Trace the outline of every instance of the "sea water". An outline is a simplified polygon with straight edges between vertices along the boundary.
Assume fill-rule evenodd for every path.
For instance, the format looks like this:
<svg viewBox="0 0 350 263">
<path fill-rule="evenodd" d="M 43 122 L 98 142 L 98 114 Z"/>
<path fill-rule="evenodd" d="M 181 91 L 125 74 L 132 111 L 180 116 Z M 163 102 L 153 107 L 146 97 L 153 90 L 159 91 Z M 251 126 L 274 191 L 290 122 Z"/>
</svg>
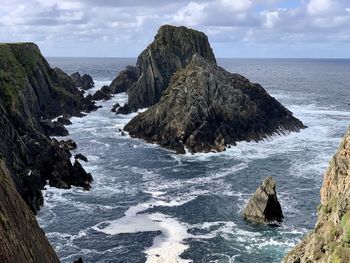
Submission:
<svg viewBox="0 0 350 263">
<path fill-rule="evenodd" d="M 242 142 L 222 153 L 176 155 L 157 146 L 122 134 L 119 130 L 136 114 L 116 115 L 110 111 L 115 102 L 122 104 L 127 101 L 127 94 L 116 95 L 112 100 L 97 103 L 103 107 L 83 118 L 72 118 L 73 125 L 67 126 L 71 138 L 77 142 L 79 148 L 72 153 L 83 153 L 90 161 L 83 164 L 84 168 L 93 175 L 94 181 L 90 191 L 75 188 L 64 190 L 49 187 L 44 191 L 45 203 L 37 217 L 38 221 L 63 262 L 70 262 L 82 255 L 84 262 L 152 262 L 279 262 L 288 251 L 309 231 L 313 228 L 317 217 L 316 213 L 323 176 L 327 166 L 350 122 L 350 60 L 252 59 L 218 59 L 218 64 L 232 72 L 239 73 L 260 84 L 309 127 L 303 131 L 282 136 L 274 136 L 262 142 Z M 241 216 L 244 206 L 261 182 L 270 174 L 276 179 L 278 196 L 286 219 L 280 227 L 272 227 L 245 222 Z M 57 66 L 69 73 L 77 71 L 90 74 L 95 82 L 95 88 L 91 92 L 110 82 L 127 64 L 135 64 L 136 59 L 108 58 L 49 58 L 50 66 Z"/>
</svg>

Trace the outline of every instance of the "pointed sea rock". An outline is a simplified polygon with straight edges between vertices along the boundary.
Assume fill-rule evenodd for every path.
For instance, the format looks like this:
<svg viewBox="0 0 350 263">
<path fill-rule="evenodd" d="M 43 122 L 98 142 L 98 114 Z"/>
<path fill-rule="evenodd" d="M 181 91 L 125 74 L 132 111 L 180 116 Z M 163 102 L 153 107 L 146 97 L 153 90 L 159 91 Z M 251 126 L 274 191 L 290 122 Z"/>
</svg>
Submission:
<svg viewBox="0 0 350 263">
<path fill-rule="evenodd" d="M 281 206 L 278 200 L 276 190 L 276 185 L 274 179 L 269 175 L 258 188 L 253 195 L 246 206 L 243 213 L 244 218 L 248 220 L 258 222 L 265 223 L 274 222 L 272 221 L 282 222 L 284 217 L 282 211 Z"/>
</svg>

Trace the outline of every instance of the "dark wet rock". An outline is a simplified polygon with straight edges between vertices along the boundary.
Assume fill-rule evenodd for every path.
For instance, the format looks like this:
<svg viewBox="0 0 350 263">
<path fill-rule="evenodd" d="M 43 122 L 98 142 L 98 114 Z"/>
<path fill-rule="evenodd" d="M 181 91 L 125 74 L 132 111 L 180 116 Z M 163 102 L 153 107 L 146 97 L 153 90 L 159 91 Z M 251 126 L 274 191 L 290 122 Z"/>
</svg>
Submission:
<svg viewBox="0 0 350 263">
<path fill-rule="evenodd" d="M 62 115 L 64 116 L 60 117 L 57 118 L 57 122 L 62 124 L 63 125 L 71 125 L 72 123 L 67 115 Z"/>
<path fill-rule="evenodd" d="M 88 161 L 87 157 L 80 153 L 76 154 L 74 158 L 77 159 L 79 159 L 85 162 L 89 162 Z"/>
<path fill-rule="evenodd" d="M 68 131 L 61 122 L 48 120 L 41 120 L 40 123 L 41 124 L 44 131 L 48 136 L 66 136 L 69 134 Z"/>
<path fill-rule="evenodd" d="M 6 262 L 11 263 L 33 262 L 40 263 L 59 263 L 59 260 L 55 252 L 49 243 L 44 233 L 36 221 L 35 216 L 17 192 L 16 187 L 11 178 L 11 173 L 6 166 L 4 162 L 0 159 L 0 261 L 4 263 Z"/>
<path fill-rule="evenodd" d="M 169 25 L 163 25 L 159 30 L 154 40 L 138 57 L 136 66 L 137 72 L 137 76 L 133 75 L 133 79 L 127 78 L 128 84 L 133 83 L 128 89 L 128 105 L 132 112 L 138 109 L 148 107 L 158 102 L 163 92 L 167 88 L 173 74 L 178 70 L 187 66 L 194 54 L 199 54 L 206 59 L 214 63 L 217 63 L 207 37 L 204 33 L 191 29 L 182 26 L 178 27 Z M 137 81 L 134 81 L 134 77 L 137 77 Z"/>
<path fill-rule="evenodd" d="M 91 98 L 96 101 L 101 100 L 107 100 L 111 99 L 111 97 L 108 86 L 104 86 L 99 90 L 97 90 Z"/>
<path fill-rule="evenodd" d="M 117 103 L 115 104 L 114 104 L 111 110 L 111 112 L 116 112 L 117 110 L 120 106 L 120 105 L 121 104 Z"/>
<path fill-rule="evenodd" d="M 68 150 L 68 151 L 77 149 L 77 145 L 75 141 L 71 139 L 67 139 L 69 140 L 63 140 L 59 142 L 60 146 L 60 148 L 61 148 L 66 151 Z"/>
<path fill-rule="evenodd" d="M 128 114 L 132 112 L 132 111 L 128 103 L 124 104 L 126 105 L 120 107 L 117 109 L 116 114 Z"/>
<path fill-rule="evenodd" d="M 164 93 L 159 103 L 133 118 L 124 128 L 133 137 L 137 137 L 175 151 L 179 153 L 185 153 L 185 147 L 191 152 L 224 151 L 227 145 L 234 145 L 239 141 L 257 141 L 276 133 L 283 133 L 287 131 L 297 131 L 306 127 L 275 99 L 268 94 L 259 84 L 252 83 L 241 75 L 230 73 L 213 63 L 196 54 L 187 67 L 175 73 L 168 88 Z"/>
<path fill-rule="evenodd" d="M 79 259 L 73 262 L 74 263 L 83 263 L 83 261 L 81 257 Z"/>
<path fill-rule="evenodd" d="M 249 201 L 244 210 L 243 215 L 245 219 L 252 221 L 263 223 L 267 223 L 276 221 L 278 222 L 282 222 L 284 217 L 282 211 L 282 209 L 277 197 L 276 189 L 276 185 L 274 179 L 270 176 L 263 181 L 262 185 L 258 187 L 258 188 Z"/>
<path fill-rule="evenodd" d="M 121 134 L 121 136 L 125 136 L 126 135 L 124 131 L 122 131 Z"/>
<path fill-rule="evenodd" d="M 122 70 L 109 86 L 109 89 L 111 94 L 116 94 L 120 93 L 127 92 L 130 87 L 137 81 L 138 77 L 138 75 L 137 70 L 135 66 L 127 66 L 126 69 Z"/>
<path fill-rule="evenodd" d="M 93 181 L 91 174 L 86 172 L 79 162 L 78 160 L 75 160 L 73 167 L 73 169 L 70 177 L 69 178 L 69 182 L 71 185 L 82 186 L 85 190 L 89 190 L 91 187 L 90 183 Z"/>
<path fill-rule="evenodd" d="M 94 87 L 94 82 L 91 76 L 87 74 L 84 74 L 82 77 L 79 72 L 76 72 L 72 74 L 71 77 L 75 85 L 75 87 L 78 87 L 84 90 L 88 90 Z"/>
</svg>

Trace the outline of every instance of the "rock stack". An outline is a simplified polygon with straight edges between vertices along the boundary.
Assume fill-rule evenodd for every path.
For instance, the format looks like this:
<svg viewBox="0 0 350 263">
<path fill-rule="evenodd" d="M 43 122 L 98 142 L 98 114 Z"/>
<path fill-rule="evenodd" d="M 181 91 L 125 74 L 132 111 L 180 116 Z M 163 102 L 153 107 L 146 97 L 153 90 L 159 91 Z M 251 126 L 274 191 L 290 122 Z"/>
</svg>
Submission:
<svg viewBox="0 0 350 263">
<path fill-rule="evenodd" d="M 138 56 L 136 67 L 136 73 L 133 67 L 127 68 L 127 72 L 131 72 L 133 74 L 122 72 L 120 74 L 114 82 L 118 82 L 117 79 L 120 79 L 119 83 L 126 87 L 129 96 L 126 110 L 121 107 L 120 112 L 126 112 L 135 111 L 138 109 L 148 107 L 158 102 L 160 99 L 164 90 L 168 87 L 170 80 L 173 74 L 180 69 L 186 67 L 191 60 L 194 54 L 198 54 L 209 61 L 216 63 L 215 57 L 211 48 L 207 37 L 204 33 L 191 29 L 182 26 L 178 27 L 169 25 L 164 25 L 159 29 L 154 41 Z"/>
<path fill-rule="evenodd" d="M 155 143 L 179 153 L 185 153 L 185 147 L 192 153 L 197 152 L 223 151 L 227 145 L 234 145 L 239 141 L 257 141 L 276 133 L 282 133 L 286 131 L 297 131 L 306 127 L 275 99 L 268 94 L 259 84 L 254 84 L 242 76 L 230 73 L 218 66 L 212 61 L 205 59 L 196 53 L 186 68 L 180 70 L 174 74 L 169 86 L 165 91 L 159 102 L 134 118 L 125 126 L 125 130 L 133 137 L 141 138 L 149 142 Z"/>
<path fill-rule="evenodd" d="M 281 206 L 278 200 L 276 191 L 276 187 L 274 179 L 270 176 L 263 181 L 262 186 L 259 186 L 247 204 L 244 210 L 243 215 L 244 218 L 251 221 L 263 223 L 282 222 L 284 217 L 282 211 Z"/>
</svg>

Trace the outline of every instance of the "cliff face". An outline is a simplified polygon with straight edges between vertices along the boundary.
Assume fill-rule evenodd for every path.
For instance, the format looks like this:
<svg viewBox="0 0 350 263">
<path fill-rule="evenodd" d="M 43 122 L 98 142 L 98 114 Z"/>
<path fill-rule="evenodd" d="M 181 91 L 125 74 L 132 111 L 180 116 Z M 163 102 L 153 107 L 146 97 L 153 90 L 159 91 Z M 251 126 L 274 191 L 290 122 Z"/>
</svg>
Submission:
<svg viewBox="0 0 350 263">
<path fill-rule="evenodd" d="M 212 62 L 216 63 L 215 57 L 211 48 L 207 37 L 204 33 L 184 27 L 178 27 L 167 25 L 163 25 L 159 30 L 154 40 L 138 57 L 136 66 L 138 79 L 128 88 L 128 106 L 132 111 L 136 111 L 137 109 L 150 106 L 158 102 L 163 92 L 167 87 L 173 74 L 179 69 L 186 67 L 194 54 L 198 54 Z"/>
<path fill-rule="evenodd" d="M 179 70 L 173 77 L 169 86 L 158 103 L 134 118 L 126 125 L 125 130 L 129 132 L 131 136 L 145 139 L 150 142 L 154 142 L 179 153 L 184 153 L 186 148 L 193 152 L 223 151 L 227 145 L 234 145 L 237 141 L 248 140 L 259 140 L 276 132 L 291 131 L 297 131 L 305 126 L 276 100 L 270 96 L 260 85 L 251 83 L 245 78 L 237 74 L 231 74 L 222 68 L 198 55 L 194 55 L 190 64 L 184 69 Z"/>
<path fill-rule="evenodd" d="M 322 188 L 321 189 L 321 203 L 318 209 L 318 218 L 314 230 L 308 235 L 285 257 L 284 262 L 326 262 L 345 263 L 350 262 L 350 128 L 342 141 L 338 150 L 331 160 L 328 169 L 325 174 Z"/>
<path fill-rule="evenodd" d="M 20 194 L 33 211 L 37 211 L 43 202 L 41 190 L 48 180 L 51 185 L 60 187 L 74 185 L 83 186 L 92 181 L 91 176 L 77 174 L 70 161 L 68 152 L 64 150 L 56 140 L 52 140 L 48 137 L 49 133 L 47 127 L 50 122 L 43 119 L 56 117 L 62 114 L 76 115 L 88 105 L 80 91 L 76 89 L 71 79 L 62 71 L 51 69 L 47 62 L 36 45 L 32 43 L 20 43 L 18 44 L 0 44 L 0 154 L 6 164 Z M 76 180 L 76 177 L 84 177 L 80 180 Z"/>
<path fill-rule="evenodd" d="M 16 190 L 9 173 L 4 163 L 0 159 L 0 262 L 15 263 L 21 262 L 36 263 L 52 263 L 59 262 L 58 257 L 46 238 L 44 233 L 36 221 L 34 214 L 29 209 Z"/>
</svg>

